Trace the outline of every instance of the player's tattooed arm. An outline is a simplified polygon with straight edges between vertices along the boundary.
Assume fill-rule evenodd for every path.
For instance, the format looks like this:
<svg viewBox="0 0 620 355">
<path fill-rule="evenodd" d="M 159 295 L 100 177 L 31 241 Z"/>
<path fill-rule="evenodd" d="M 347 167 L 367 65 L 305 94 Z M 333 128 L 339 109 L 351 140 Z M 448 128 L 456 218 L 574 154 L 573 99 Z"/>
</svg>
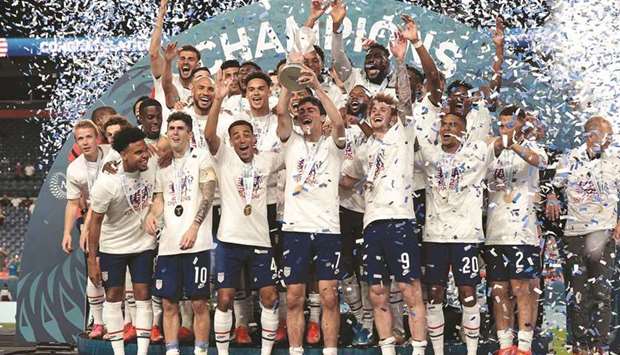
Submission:
<svg viewBox="0 0 620 355">
<path fill-rule="evenodd" d="M 202 192 L 202 200 L 194 219 L 194 224 L 200 226 L 203 222 L 212 206 L 213 201 L 215 193 L 215 189 L 217 185 L 217 181 L 214 170 L 210 168 L 203 173 L 201 171 L 201 182 L 200 184 Z M 203 179 L 205 182 L 201 183 Z M 204 177 L 202 176 L 204 173 Z"/>
</svg>

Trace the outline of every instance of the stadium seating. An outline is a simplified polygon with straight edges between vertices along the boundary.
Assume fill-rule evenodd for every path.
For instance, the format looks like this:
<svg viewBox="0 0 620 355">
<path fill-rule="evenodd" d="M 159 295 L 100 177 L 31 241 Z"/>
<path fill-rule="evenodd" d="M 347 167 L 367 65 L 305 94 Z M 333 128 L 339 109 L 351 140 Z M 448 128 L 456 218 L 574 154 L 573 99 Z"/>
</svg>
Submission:
<svg viewBox="0 0 620 355">
<path fill-rule="evenodd" d="M 41 124 L 19 119 L 4 119 L 0 121 L 0 196 L 19 197 L 33 197 L 37 196 L 45 174 L 37 170 L 34 176 L 30 177 L 16 177 L 15 170 L 18 161 L 24 166 L 28 164 L 32 164 L 37 167 L 39 157 Z"/>
<path fill-rule="evenodd" d="M 0 227 L 0 247 L 11 255 L 21 255 L 23 249 L 24 241 L 30 216 L 30 213 L 27 207 L 10 205 L 2 208 L 3 213 L 5 217 L 4 223 Z"/>
</svg>

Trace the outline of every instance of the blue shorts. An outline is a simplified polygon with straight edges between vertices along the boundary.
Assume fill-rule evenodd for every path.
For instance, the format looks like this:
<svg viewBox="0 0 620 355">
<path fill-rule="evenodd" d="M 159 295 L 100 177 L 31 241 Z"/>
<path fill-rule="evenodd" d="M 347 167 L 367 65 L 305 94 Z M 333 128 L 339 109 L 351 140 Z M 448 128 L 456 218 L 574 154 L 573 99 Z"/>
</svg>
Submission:
<svg viewBox="0 0 620 355">
<path fill-rule="evenodd" d="M 250 289 L 259 289 L 268 286 L 275 285 L 277 281 L 277 267 L 272 253 L 271 248 L 260 247 L 222 242 L 219 241 L 216 250 L 216 257 L 215 276 L 217 289 L 224 288 L 233 288 L 237 289 L 244 288 L 240 283 L 240 278 L 242 269 L 247 268 L 249 274 L 248 281 Z"/>
<path fill-rule="evenodd" d="M 283 268 L 282 273 L 285 284 L 299 284 L 308 282 L 310 280 L 311 268 L 314 267 L 315 280 L 337 280 L 339 275 L 339 264 L 341 256 L 341 235 L 333 234 L 305 233 L 295 232 L 283 232 Z"/>
<path fill-rule="evenodd" d="M 155 256 L 155 250 L 148 250 L 139 253 L 127 254 L 112 254 L 100 252 L 98 254 L 103 284 L 105 289 L 116 287 L 125 287 L 125 281 L 127 266 L 133 283 L 151 284 L 153 276 L 153 263 Z"/>
<path fill-rule="evenodd" d="M 486 273 L 489 281 L 508 281 L 512 279 L 535 279 L 540 276 L 541 268 L 541 261 L 540 248 L 532 245 L 494 245 L 490 246 L 485 246 L 483 255 L 486 265 Z"/>
<path fill-rule="evenodd" d="M 165 299 L 177 301 L 183 297 L 192 298 L 209 298 L 209 268 L 210 250 L 195 253 L 170 255 L 160 255 L 157 259 L 154 281 L 153 294 L 157 296 Z"/>
<path fill-rule="evenodd" d="M 366 263 L 367 279 L 369 284 L 379 284 L 389 276 L 393 276 L 395 281 L 409 283 L 414 280 L 420 279 L 421 269 L 420 247 L 415 236 L 416 221 L 412 219 L 401 219 L 397 220 L 378 220 L 371 223 L 364 229 L 364 259 Z"/>
<path fill-rule="evenodd" d="M 432 285 L 447 285 L 448 278 L 448 274 L 451 269 L 457 286 L 474 286 L 480 283 L 479 264 L 478 256 L 480 244 L 476 243 L 437 243 L 425 242 L 423 245 L 423 255 L 425 267 L 424 274 L 424 283 Z"/>
</svg>

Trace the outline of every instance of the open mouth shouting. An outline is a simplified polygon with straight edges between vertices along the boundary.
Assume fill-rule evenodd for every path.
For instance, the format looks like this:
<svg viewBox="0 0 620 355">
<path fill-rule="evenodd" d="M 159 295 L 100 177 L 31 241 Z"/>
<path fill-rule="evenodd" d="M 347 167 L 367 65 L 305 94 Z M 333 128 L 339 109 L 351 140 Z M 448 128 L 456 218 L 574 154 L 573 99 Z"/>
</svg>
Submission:
<svg viewBox="0 0 620 355">
<path fill-rule="evenodd" d="M 189 64 L 183 64 L 181 68 L 181 76 L 185 78 L 188 78 L 191 74 L 191 68 Z"/>
</svg>

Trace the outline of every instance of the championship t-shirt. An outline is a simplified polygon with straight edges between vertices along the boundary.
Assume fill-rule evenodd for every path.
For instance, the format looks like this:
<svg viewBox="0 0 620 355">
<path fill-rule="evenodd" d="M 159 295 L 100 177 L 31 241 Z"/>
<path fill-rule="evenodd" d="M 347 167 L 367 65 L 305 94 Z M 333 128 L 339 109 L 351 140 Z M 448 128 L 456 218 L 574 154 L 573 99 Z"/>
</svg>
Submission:
<svg viewBox="0 0 620 355">
<path fill-rule="evenodd" d="M 94 184 L 102 169 L 104 160 L 110 149 L 110 145 L 98 145 L 98 157 L 96 162 L 88 162 L 83 154 L 79 155 L 76 159 L 71 162 L 67 168 L 66 179 L 67 200 L 70 200 L 82 198 L 88 202 L 90 198 L 90 192 Z"/>
</svg>

